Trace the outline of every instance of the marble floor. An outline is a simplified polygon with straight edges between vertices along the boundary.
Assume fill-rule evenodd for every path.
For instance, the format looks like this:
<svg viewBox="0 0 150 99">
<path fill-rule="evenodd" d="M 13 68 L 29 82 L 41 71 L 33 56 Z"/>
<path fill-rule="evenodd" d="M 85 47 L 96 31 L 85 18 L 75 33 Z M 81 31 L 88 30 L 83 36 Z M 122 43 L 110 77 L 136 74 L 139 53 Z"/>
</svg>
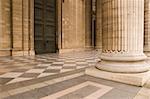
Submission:
<svg viewBox="0 0 150 99">
<path fill-rule="evenodd" d="M 100 62 L 99 56 L 98 58 L 99 54 L 97 51 L 92 51 L 88 52 L 83 52 L 63 54 L 60 55 L 56 54 L 48 54 L 38 55 L 30 57 L 1 57 L 0 60 L 0 99 L 150 99 L 150 81 L 143 87 L 138 87 L 110 81 L 102 79 L 95 78 L 87 75 L 85 75 L 85 69 L 95 65 L 99 60 Z"/>
<path fill-rule="evenodd" d="M 63 54 L 60 55 L 56 54 L 52 54 L 38 55 L 34 57 L 29 56 L 23 57 L 6 57 L 0 58 L 0 85 L 2 85 L 19 82 L 43 77 L 51 75 L 53 75 L 65 72 L 72 71 L 79 69 L 85 68 L 90 66 L 94 66 L 97 61 L 99 61 L 98 57 L 98 53 L 94 51 L 90 52 L 75 53 Z"/>
</svg>

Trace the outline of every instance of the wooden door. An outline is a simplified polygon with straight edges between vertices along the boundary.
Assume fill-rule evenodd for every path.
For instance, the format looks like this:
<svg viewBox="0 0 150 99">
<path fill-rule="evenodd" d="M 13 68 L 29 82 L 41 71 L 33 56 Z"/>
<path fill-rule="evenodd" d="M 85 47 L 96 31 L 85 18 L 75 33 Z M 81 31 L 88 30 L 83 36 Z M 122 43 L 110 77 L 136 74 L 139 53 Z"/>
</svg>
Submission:
<svg viewBox="0 0 150 99">
<path fill-rule="evenodd" d="M 56 52 L 56 0 L 35 0 L 35 50 L 36 54 L 47 53 L 51 53 Z"/>
</svg>

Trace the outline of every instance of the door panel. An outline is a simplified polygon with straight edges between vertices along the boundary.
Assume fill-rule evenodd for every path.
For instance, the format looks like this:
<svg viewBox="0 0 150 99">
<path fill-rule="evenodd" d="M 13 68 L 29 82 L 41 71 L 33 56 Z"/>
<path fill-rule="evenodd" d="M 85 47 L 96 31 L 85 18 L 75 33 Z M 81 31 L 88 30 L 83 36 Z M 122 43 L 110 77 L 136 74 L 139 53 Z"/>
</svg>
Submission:
<svg viewBox="0 0 150 99">
<path fill-rule="evenodd" d="M 44 34 L 45 38 L 45 44 L 46 42 L 45 46 L 46 50 L 47 48 L 49 52 L 55 52 L 56 46 L 56 36 L 55 31 L 56 33 L 55 29 L 56 31 L 56 18 L 55 20 L 56 14 L 55 13 L 56 11 L 55 0 L 45 0 L 45 21 L 44 19 L 45 23 L 45 36 Z"/>
<path fill-rule="evenodd" d="M 49 53 L 56 52 L 56 1 L 54 0 L 35 0 L 35 50 L 37 54 L 44 53 Z"/>
</svg>

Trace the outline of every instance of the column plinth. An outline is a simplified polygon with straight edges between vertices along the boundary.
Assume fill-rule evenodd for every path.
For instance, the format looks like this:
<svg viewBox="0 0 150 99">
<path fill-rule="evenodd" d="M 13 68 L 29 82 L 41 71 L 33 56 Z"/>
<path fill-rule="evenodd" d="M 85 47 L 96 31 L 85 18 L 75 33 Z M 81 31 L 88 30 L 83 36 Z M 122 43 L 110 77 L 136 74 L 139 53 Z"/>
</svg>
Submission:
<svg viewBox="0 0 150 99">
<path fill-rule="evenodd" d="M 145 61 L 146 57 L 147 58 L 144 54 L 141 54 L 137 55 L 139 54 L 134 55 L 130 54 L 126 54 L 122 55 L 122 54 L 119 55 L 107 53 L 102 53 L 101 56 L 100 55 L 102 61 L 99 63 L 98 63 L 96 67 L 99 69 L 112 72 L 120 72 L 129 73 L 133 72 L 131 73 L 145 72 L 149 70 L 149 66 Z"/>
</svg>

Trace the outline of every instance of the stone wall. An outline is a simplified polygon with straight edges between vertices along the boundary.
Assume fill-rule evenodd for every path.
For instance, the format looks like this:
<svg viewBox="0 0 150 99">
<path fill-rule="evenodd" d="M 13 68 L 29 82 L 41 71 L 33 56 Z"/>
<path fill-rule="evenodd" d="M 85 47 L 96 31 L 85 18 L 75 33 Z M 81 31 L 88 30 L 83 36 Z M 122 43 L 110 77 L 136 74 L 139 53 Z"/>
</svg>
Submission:
<svg viewBox="0 0 150 99">
<path fill-rule="evenodd" d="M 61 41 L 62 45 L 60 51 L 61 52 L 75 50 L 83 50 L 87 47 L 91 47 L 91 25 L 90 20 L 91 22 L 91 15 L 90 17 L 91 11 L 91 0 L 64 0 L 66 1 L 62 2 L 62 39 Z"/>
<path fill-rule="evenodd" d="M 30 42 L 33 42 L 33 37 L 32 37 L 34 32 L 29 29 L 31 29 L 34 27 L 30 25 L 33 25 L 30 23 L 34 21 L 31 21 L 31 19 L 33 16 L 33 15 L 31 16 L 32 13 L 29 11 L 34 11 L 34 10 L 33 6 L 31 9 L 31 5 L 33 5 L 33 1 L 31 0 L 12 0 L 12 31 L 13 37 L 12 41 L 13 45 L 12 55 L 14 56 L 15 55 L 30 55 L 31 53 L 30 54 L 31 48 L 33 43 Z"/>
<path fill-rule="evenodd" d="M 0 56 L 10 56 L 11 54 L 11 35 L 10 37 L 11 31 L 11 24 L 10 24 L 11 22 L 10 17 L 11 13 L 10 8 L 10 0 L 0 0 Z"/>
<path fill-rule="evenodd" d="M 33 4 L 34 4 L 33 0 L 1 0 L 0 3 L 0 24 L 1 31 L 0 32 L 0 39 L 1 37 L 0 46 L 0 56 L 11 56 L 9 55 L 15 56 L 32 55 L 34 55 L 34 31 L 33 33 L 34 27 L 33 29 L 34 25 L 33 26 L 34 18 L 33 16 L 34 12 L 34 8 Z"/>
</svg>

